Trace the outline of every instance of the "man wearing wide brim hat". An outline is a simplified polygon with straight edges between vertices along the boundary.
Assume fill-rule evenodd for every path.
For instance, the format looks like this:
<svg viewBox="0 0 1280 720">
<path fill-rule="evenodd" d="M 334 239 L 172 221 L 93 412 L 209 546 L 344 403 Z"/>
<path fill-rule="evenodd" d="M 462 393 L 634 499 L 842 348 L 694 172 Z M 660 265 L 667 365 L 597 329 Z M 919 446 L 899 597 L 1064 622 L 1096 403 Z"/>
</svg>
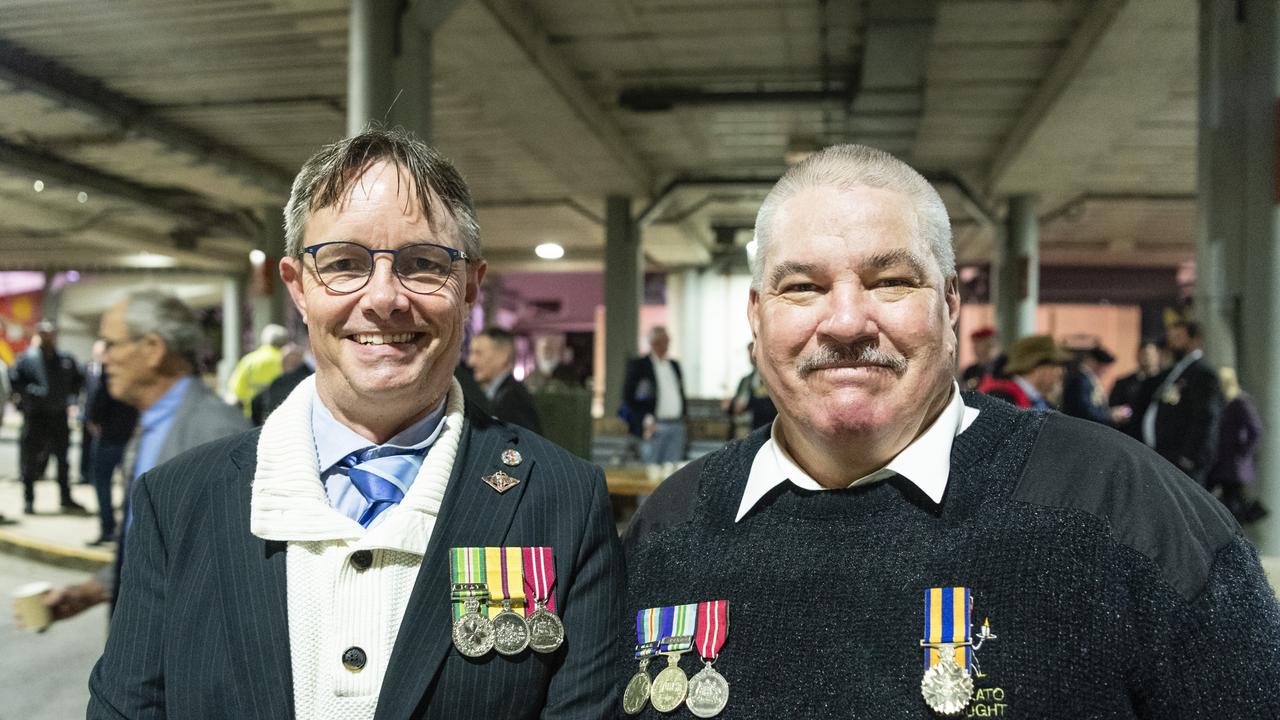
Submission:
<svg viewBox="0 0 1280 720">
<path fill-rule="evenodd" d="M 1060 398 L 1065 364 L 1071 360 L 1071 355 L 1058 346 L 1050 335 L 1035 335 L 1021 338 L 1011 345 L 1005 367 L 1008 378 L 989 377 L 978 387 L 979 391 L 1005 400 L 1021 408 L 1048 410 Z"/>
</svg>

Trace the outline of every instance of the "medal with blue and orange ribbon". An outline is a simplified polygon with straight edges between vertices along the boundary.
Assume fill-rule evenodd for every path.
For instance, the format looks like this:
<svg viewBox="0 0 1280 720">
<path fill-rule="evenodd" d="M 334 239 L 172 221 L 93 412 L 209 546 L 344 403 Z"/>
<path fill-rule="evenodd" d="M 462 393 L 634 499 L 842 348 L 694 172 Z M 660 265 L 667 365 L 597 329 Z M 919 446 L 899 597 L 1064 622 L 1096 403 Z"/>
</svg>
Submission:
<svg viewBox="0 0 1280 720">
<path fill-rule="evenodd" d="M 623 696 L 623 710 L 633 715 L 641 712 L 649 700 L 652 683 L 647 673 L 647 667 L 650 659 L 658 653 L 661 638 L 669 636 L 674 618 L 674 614 L 662 612 L 671 608 L 651 608 L 638 611 L 636 618 L 636 631 L 637 643 L 634 656 L 640 660 L 639 670 L 629 681 Z"/>
<path fill-rule="evenodd" d="M 934 712 L 944 716 L 955 716 L 962 712 L 973 699 L 974 685 L 971 675 L 972 660 L 971 625 L 972 597 L 967 587 L 935 587 L 925 591 L 924 636 L 920 642 L 925 672 L 921 684 L 921 690 L 925 701 Z"/>
</svg>

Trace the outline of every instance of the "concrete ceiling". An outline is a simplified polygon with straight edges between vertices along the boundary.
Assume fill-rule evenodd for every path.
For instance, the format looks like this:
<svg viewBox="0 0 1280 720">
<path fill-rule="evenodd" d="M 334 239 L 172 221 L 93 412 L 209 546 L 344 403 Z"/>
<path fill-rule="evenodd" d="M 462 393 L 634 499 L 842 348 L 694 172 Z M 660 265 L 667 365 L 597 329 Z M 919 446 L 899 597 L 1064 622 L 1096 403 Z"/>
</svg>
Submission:
<svg viewBox="0 0 1280 720">
<path fill-rule="evenodd" d="M 1007 193 L 1039 193 L 1045 263 L 1172 267 L 1193 256 L 1197 82 L 1196 3 L 1189 0 L 864 0 L 461 0 L 435 32 L 433 140 L 467 176 L 478 202 L 485 249 L 496 271 L 601 269 L 606 195 L 631 195 L 652 269 L 725 264 L 747 238 L 762 192 L 785 169 L 786 154 L 836 142 L 864 142 L 899 154 L 936 181 L 953 216 L 961 262 L 986 260 Z M 93 269 L 156 267 L 225 272 L 247 268 L 247 252 L 275 225 L 292 175 L 312 151 L 344 134 L 348 4 L 345 0 L 0 0 L 0 268 Z M 549 240 L 568 249 L 561 261 L 536 261 L 531 248 Z"/>
</svg>

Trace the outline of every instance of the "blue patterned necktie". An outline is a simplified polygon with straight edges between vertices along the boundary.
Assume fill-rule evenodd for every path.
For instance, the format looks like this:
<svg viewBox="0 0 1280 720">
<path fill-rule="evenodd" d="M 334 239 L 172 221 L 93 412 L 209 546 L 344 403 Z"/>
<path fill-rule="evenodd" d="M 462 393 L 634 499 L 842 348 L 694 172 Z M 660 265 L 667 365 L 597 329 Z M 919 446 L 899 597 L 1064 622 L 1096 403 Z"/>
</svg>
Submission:
<svg viewBox="0 0 1280 720">
<path fill-rule="evenodd" d="M 389 478 L 394 478 L 402 484 L 407 484 L 415 478 L 424 460 L 425 448 L 385 448 L 369 447 L 346 456 L 337 464 L 347 469 L 347 476 L 368 503 L 368 507 L 355 520 L 367 528 L 378 515 L 401 501 L 405 493 Z"/>
</svg>

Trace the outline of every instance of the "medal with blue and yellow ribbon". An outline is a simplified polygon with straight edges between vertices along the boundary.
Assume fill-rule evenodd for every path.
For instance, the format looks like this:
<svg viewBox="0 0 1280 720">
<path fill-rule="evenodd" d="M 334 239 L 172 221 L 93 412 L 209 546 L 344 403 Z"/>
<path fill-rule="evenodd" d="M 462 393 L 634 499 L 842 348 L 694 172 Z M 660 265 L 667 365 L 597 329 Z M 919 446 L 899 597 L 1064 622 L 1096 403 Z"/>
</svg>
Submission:
<svg viewBox="0 0 1280 720">
<path fill-rule="evenodd" d="M 924 676 L 921 683 L 921 690 L 925 701 L 934 712 L 943 716 L 956 716 L 965 709 L 973 698 L 974 684 L 971 676 L 972 656 L 970 619 L 972 607 L 971 593 L 967 587 L 935 587 L 925 591 L 924 636 L 920 643 L 923 652 Z"/>
</svg>

